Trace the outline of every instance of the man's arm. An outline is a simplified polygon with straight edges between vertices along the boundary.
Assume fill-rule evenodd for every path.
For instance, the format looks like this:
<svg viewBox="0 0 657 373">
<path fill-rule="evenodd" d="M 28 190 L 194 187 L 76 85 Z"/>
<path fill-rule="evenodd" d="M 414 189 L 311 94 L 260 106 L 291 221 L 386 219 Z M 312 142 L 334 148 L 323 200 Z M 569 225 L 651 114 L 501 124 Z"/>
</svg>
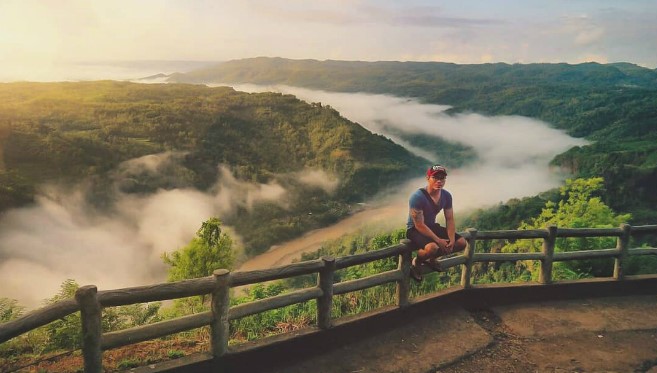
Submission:
<svg viewBox="0 0 657 373">
<path fill-rule="evenodd" d="M 456 234 L 454 214 L 453 209 L 444 209 L 444 214 L 446 222 L 446 227 L 448 235 L 449 241 L 447 244 L 447 249 L 451 252 L 453 249 L 455 241 L 455 234 Z"/>
<path fill-rule="evenodd" d="M 410 211 L 410 215 L 416 230 L 433 241 L 439 244 L 440 247 L 444 247 L 446 244 L 445 240 L 440 238 L 425 224 L 424 219 L 423 211 L 421 209 L 417 209 L 411 208 Z"/>
</svg>

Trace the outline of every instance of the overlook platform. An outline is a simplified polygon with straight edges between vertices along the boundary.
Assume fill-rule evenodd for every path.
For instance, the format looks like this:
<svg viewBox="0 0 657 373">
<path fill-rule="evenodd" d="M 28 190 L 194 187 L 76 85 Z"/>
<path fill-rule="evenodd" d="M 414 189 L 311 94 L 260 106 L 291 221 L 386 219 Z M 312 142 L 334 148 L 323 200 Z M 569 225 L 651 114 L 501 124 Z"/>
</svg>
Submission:
<svg viewBox="0 0 657 373">
<path fill-rule="evenodd" d="M 400 309 L 392 307 L 350 319 L 340 319 L 331 330 L 321 332 L 311 328 L 232 348 L 227 357 L 228 369 L 232 372 L 263 372 L 276 373 L 317 372 L 334 373 L 399 372 L 410 373 L 443 372 L 657 372 L 657 275 L 631 277 L 627 280 L 598 279 L 561 282 L 550 285 L 526 284 L 478 286 L 470 289 L 452 288 L 432 296 L 414 300 L 410 306 Z M 138 372 L 209 372 L 219 371 L 208 354 L 199 354 L 174 361 L 137 369 Z"/>
</svg>

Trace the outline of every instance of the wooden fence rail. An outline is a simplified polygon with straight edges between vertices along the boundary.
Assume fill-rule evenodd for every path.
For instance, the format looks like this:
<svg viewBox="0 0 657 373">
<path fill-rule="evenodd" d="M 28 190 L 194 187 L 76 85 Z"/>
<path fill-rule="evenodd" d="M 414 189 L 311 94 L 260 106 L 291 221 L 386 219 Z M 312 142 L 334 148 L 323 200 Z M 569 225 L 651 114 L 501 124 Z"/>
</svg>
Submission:
<svg viewBox="0 0 657 373">
<path fill-rule="evenodd" d="M 209 325 L 211 329 L 211 352 L 219 362 L 228 351 L 229 321 L 271 310 L 311 300 L 317 300 L 317 325 L 321 330 L 332 327 L 331 313 L 333 296 L 361 290 L 388 283 L 396 283 L 396 300 L 398 308 L 409 305 L 411 252 L 415 250 L 406 239 L 399 244 L 360 254 L 337 258 L 328 257 L 262 270 L 231 273 L 224 269 L 216 270 L 212 276 L 176 282 L 104 291 L 97 291 L 95 286 L 85 286 L 78 289 L 75 298 L 61 301 L 0 325 L 0 343 L 79 311 L 82 319 L 84 372 L 102 372 L 102 351 Z M 481 232 L 471 228 L 462 234 L 469 244 L 462 254 L 440 260 L 440 266 L 445 269 L 461 265 L 461 286 L 465 289 L 473 287 L 471 280 L 473 264 L 480 262 L 502 262 L 532 260 L 541 262 L 539 282 L 545 284 L 552 283 L 552 263 L 558 261 L 604 258 L 614 258 L 614 279 L 622 280 L 624 276 L 624 264 L 628 257 L 640 255 L 657 255 L 657 248 L 629 248 L 630 236 L 657 233 L 657 225 L 631 226 L 624 224 L 617 228 L 559 228 L 551 226 L 544 230 L 512 230 Z M 212 295 L 210 311 L 119 331 L 102 333 L 100 326 L 102 308 L 195 296 Z M 318 274 L 317 286 L 247 303 L 229 307 L 229 288 L 308 274 Z M 542 252 L 522 253 L 476 253 L 476 241 L 497 239 L 543 239 Z M 398 257 L 397 269 L 354 280 L 334 283 L 334 271 L 391 257 Z M 555 252 L 556 239 L 571 237 L 617 237 L 616 248 L 570 252 Z"/>
</svg>

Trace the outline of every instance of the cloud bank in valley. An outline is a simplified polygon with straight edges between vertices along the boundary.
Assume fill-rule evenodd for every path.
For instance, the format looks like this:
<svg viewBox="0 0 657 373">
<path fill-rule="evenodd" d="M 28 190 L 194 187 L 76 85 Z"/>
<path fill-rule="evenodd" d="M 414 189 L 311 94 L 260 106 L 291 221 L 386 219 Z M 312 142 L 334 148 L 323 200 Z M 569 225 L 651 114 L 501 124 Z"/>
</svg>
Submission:
<svg viewBox="0 0 657 373">
<path fill-rule="evenodd" d="M 55 294 L 64 280 L 72 278 L 81 284 L 95 284 L 102 290 L 165 281 L 165 268 L 160 258 L 161 253 L 174 250 L 187 244 L 203 221 L 212 216 L 225 216 L 239 206 L 247 208 L 262 200 L 284 202 L 288 193 L 276 180 L 264 185 L 236 180 L 227 167 L 219 165 L 219 180 L 207 193 L 189 188 L 184 169 L 179 162 L 183 155 L 178 152 L 146 156 L 126 162 L 116 169 L 114 179 L 118 197 L 110 212 L 100 212 L 88 203 L 83 188 L 73 191 L 55 187 L 45 188 L 34 206 L 9 211 L 0 218 L 0 282 L 4 284 L 0 297 L 14 298 L 27 307 L 37 307 L 42 300 Z M 271 90 L 294 94 L 307 101 L 331 105 L 344 116 L 375 132 L 402 142 L 385 132 L 386 126 L 394 126 L 408 132 L 435 135 L 473 147 L 477 151 L 479 161 L 467 167 L 451 170 L 446 188 L 454 195 L 457 215 L 465 209 L 485 206 L 512 198 L 533 195 L 559 185 L 563 177 L 548 170 L 548 163 L 551 158 L 572 146 L 585 143 L 549 127 L 546 123 L 522 117 L 486 117 L 475 114 L 446 115 L 446 106 L 422 104 L 412 99 L 378 95 L 334 93 L 284 87 L 236 86 L 238 90 L 254 91 Z M 380 209 L 375 218 L 401 227 L 405 221 L 407 197 L 413 189 L 425 184 L 421 174 L 375 204 Z M 294 174 L 300 182 L 332 191 L 338 185 L 336 180 L 320 170 L 307 170 Z M 121 192 L 139 187 L 139 178 L 156 179 L 168 188 L 156 190 L 151 194 Z M 428 158 L 428 162 L 440 162 L 430 150 L 415 149 L 417 154 Z M 358 226 L 357 218 L 353 218 L 352 228 Z M 373 221 L 371 213 L 362 220 Z"/>
<path fill-rule="evenodd" d="M 220 164 L 218 182 L 206 193 L 187 187 L 179 172 L 181 153 L 164 153 L 142 157 L 125 162 L 119 166 L 113 175 L 116 199 L 109 211 L 100 211 L 88 202 L 85 187 L 81 185 L 74 190 L 57 186 L 44 187 L 34 206 L 10 210 L 0 218 L 0 281 L 3 285 L 0 296 L 19 300 L 19 303 L 30 308 L 39 306 L 43 300 L 55 294 L 64 280 L 73 278 L 80 284 L 94 284 L 103 290 L 166 281 L 166 268 L 159 256 L 164 252 L 170 252 L 187 244 L 204 221 L 213 216 L 225 216 L 239 207 L 250 209 L 257 201 L 273 201 L 284 205 L 288 191 L 275 181 L 265 184 L 250 183 L 237 180 L 226 166 Z M 160 189 L 151 194 L 120 192 L 124 188 L 134 188 L 137 177 L 158 178 L 159 183 L 172 186 L 172 189 Z M 307 170 L 294 174 L 302 180 L 331 179 L 322 170 Z M 234 239 L 240 240 L 229 227 L 224 227 Z"/>
<path fill-rule="evenodd" d="M 473 148 L 477 153 L 478 161 L 466 167 L 451 170 L 446 188 L 454 194 L 459 210 L 482 207 L 515 198 L 534 195 L 560 185 L 565 175 L 557 173 L 548 167 L 549 160 L 574 146 L 586 145 L 586 140 L 570 137 L 562 131 L 553 128 L 547 123 L 521 116 L 507 116 L 489 117 L 473 113 L 450 115 L 445 112 L 450 106 L 425 104 L 414 99 L 375 94 L 327 92 L 279 85 L 265 86 L 240 84 L 232 85 L 235 89 L 250 92 L 272 91 L 295 95 L 303 100 L 331 105 L 345 117 L 376 133 L 383 135 L 402 145 L 419 156 L 426 158 L 428 163 L 442 163 L 430 149 L 416 149 L 385 129 L 390 126 L 406 132 L 441 137 L 449 142 L 460 143 Z M 409 181 L 407 187 L 398 189 L 399 194 L 391 199 L 404 201 L 411 191 L 424 183 L 424 177 Z"/>
</svg>

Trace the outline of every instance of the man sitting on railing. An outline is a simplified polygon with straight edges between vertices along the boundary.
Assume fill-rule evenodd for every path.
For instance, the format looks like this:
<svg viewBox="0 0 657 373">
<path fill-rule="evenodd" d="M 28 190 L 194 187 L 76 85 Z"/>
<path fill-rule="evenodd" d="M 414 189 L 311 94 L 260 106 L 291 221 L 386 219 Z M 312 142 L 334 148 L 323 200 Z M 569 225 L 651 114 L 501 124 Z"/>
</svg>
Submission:
<svg viewBox="0 0 657 373">
<path fill-rule="evenodd" d="M 419 265 L 426 265 L 437 271 L 441 270 L 436 260 L 437 257 L 466 249 L 466 240 L 456 233 L 452 203 L 452 196 L 448 191 L 443 189 L 447 175 L 446 167 L 439 165 L 434 165 L 428 169 L 426 175 L 428 187 L 419 189 L 410 196 L 406 236 L 418 250 L 417 257 L 413 260 L 411 268 L 411 276 L 418 282 L 422 281 L 422 272 Z M 446 227 L 441 226 L 435 221 L 440 210 L 444 211 Z"/>
</svg>

